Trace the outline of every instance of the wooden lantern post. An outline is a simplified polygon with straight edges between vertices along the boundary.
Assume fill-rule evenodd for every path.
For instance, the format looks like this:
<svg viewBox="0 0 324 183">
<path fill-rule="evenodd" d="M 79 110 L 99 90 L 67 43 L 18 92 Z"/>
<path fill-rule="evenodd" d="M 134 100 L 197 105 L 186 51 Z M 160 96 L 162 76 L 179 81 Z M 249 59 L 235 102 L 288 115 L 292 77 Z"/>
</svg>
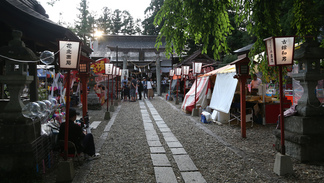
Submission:
<svg viewBox="0 0 324 183">
<path fill-rule="evenodd" d="M 82 56 L 81 57 L 81 58 L 79 66 L 79 76 L 81 81 L 82 93 L 81 98 L 82 96 L 82 118 L 85 119 L 85 117 L 87 114 L 88 107 L 87 106 L 87 85 L 89 77 L 90 69 L 90 62 L 93 61 L 89 58 Z"/>
<path fill-rule="evenodd" d="M 241 115 L 240 113 L 241 125 L 241 134 L 242 138 L 246 138 L 246 98 L 245 87 L 247 79 L 249 76 L 249 65 L 248 65 L 250 61 L 246 54 L 245 54 L 238 56 L 238 59 L 230 64 L 233 65 L 235 64 L 236 68 L 236 74 L 234 77 L 238 78 L 240 85 L 240 107 Z"/>
<path fill-rule="evenodd" d="M 184 92 L 184 97 L 186 93 L 186 77 L 189 73 L 189 66 L 182 66 L 181 70 L 182 68 L 182 74 L 184 77 L 184 86 L 183 84 Z"/>
<path fill-rule="evenodd" d="M 65 128 L 64 149 L 64 160 L 67 161 L 68 153 L 68 144 L 69 124 L 69 118 L 70 98 L 70 74 L 71 70 L 77 70 L 79 67 L 80 54 L 81 50 L 80 42 L 72 41 L 59 41 L 59 51 L 60 49 L 59 58 L 59 63 L 60 69 L 65 70 L 67 70 L 66 85 L 66 111 Z"/>
<path fill-rule="evenodd" d="M 266 39 L 264 39 L 266 45 L 267 51 L 268 66 L 278 66 L 279 68 L 279 81 L 280 103 L 280 119 L 281 141 L 281 154 L 285 156 L 284 133 L 284 124 L 283 105 L 284 101 L 283 98 L 282 67 L 284 65 L 293 65 L 294 51 L 295 37 L 293 36 L 284 37 L 280 36 L 282 37 L 270 37 Z"/>
<path fill-rule="evenodd" d="M 171 100 L 171 92 L 172 94 L 171 87 L 174 74 L 174 70 L 172 68 L 169 72 L 169 76 L 171 79 L 170 80 L 170 84 L 169 89 L 170 87 L 169 92 L 170 93 L 169 97 Z"/>
<path fill-rule="evenodd" d="M 181 76 L 181 68 L 176 68 L 177 83 L 176 86 L 176 98 L 175 103 L 178 104 L 179 104 L 178 92 L 179 82 L 179 76 Z"/>
<path fill-rule="evenodd" d="M 114 67 L 112 63 L 105 63 L 105 75 L 107 75 L 107 113 L 109 110 L 109 76 L 113 74 L 113 67 Z"/>
</svg>

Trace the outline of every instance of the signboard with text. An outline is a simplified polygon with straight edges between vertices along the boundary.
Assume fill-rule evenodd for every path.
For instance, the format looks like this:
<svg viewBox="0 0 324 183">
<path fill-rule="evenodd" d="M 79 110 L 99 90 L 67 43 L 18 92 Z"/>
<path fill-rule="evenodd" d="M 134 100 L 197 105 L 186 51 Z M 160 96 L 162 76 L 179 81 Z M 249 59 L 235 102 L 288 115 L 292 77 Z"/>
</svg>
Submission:
<svg viewBox="0 0 324 183">
<path fill-rule="evenodd" d="M 264 40 L 266 44 L 267 57 L 269 66 L 286 65 L 293 65 L 294 49 L 295 40 L 293 36 L 289 36 L 291 37 L 271 37 Z"/>
<path fill-rule="evenodd" d="M 59 63 L 60 69 L 67 69 L 74 70 L 78 69 L 78 65 L 80 57 L 80 51 L 81 47 L 80 46 L 80 42 L 70 41 L 59 41 Z"/>
</svg>

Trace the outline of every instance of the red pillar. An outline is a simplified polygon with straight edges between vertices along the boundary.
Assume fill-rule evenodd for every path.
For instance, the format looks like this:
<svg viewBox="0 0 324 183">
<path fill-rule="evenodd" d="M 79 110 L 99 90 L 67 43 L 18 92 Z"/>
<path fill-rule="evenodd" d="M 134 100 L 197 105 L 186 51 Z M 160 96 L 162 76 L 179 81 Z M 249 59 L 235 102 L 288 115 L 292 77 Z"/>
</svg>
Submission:
<svg viewBox="0 0 324 183">
<path fill-rule="evenodd" d="M 284 138 L 285 140 L 284 133 L 284 123 L 283 106 L 283 101 L 284 103 L 283 96 L 282 75 L 282 67 L 283 66 L 279 65 L 279 84 L 280 100 L 280 122 L 281 138 L 281 154 L 284 155 L 285 155 L 285 147 L 284 142 L 285 142 Z"/>
<path fill-rule="evenodd" d="M 83 98 L 82 103 L 82 117 L 84 120 L 85 115 L 86 117 L 87 109 L 87 86 L 88 78 L 88 74 L 79 74 L 80 80 L 81 78 L 82 90 L 82 100 Z"/>
<path fill-rule="evenodd" d="M 246 80 L 247 80 L 246 76 L 242 75 L 241 75 L 239 80 L 240 84 L 240 101 L 241 119 L 241 134 L 243 138 L 246 138 L 246 99 L 245 88 Z"/>
<path fill-rule="evenodd" d="M 109 75 L 107 75 L 107 112 L 109 111 L 109 107 L 108 109 L 109 105 Z"/>
<path fill-rule="evenodd" d="M 68 70 L 66 80 L 66 109 L 65 130 L 64 147 L 64 160 L 68 161 L 67 160 L 68 154 L 68 143 L 69 121 L 69 116 L 70 100 L 70 70 Z"/>
</svg>

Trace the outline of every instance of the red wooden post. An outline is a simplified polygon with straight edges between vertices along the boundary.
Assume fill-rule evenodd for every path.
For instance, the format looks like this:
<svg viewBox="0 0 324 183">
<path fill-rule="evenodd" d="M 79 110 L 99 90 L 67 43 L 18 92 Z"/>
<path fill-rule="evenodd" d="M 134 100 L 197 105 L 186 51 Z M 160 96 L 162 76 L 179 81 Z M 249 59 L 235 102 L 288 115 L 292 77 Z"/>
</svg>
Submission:
<svg viewBox="0 0 324 183">
<path fill-rule="evenodd" d="M 68 140 L 69 124 L 69 116 L 70 100 L 70 70 L 68 70 L 66 80 L 66 114 L 65 118 L 66 116 L 65 123 L 65 130 L 64 147 L 64 160 L 68 161 L 67 160 L 68 154 Z"/>
<path fill-rule="evenodd" d="M 280 100 L 280 122 L 281 138 L 281 151 L 282 155 L 285 155 L 285 148 L 284 141 L 285 143 L 284 138 L 285 138 L 284 135 L 284 123 L 283 106 L 284 105 L 283 102 L 284 102 L 283 98 L 283 94 L 282 77 L 282 65 L 279 65 L 279 84 Z"/>
<path fill-rule="evenodd" d="M 108 113 L 109 103 L 109 75 L 107 75 L 107 111 Z"/>
<path fill-rule="evenodd" d="M 241 119 L 241 134 L 243 138 L 246 138 L 246 107 L 245 86 L 247 78 L 246 77 L 248 76 L 242 75 L 241 75 L 239 79 L 240 85 L 240 92 L 241 94 L 240 101 Z"/>
</svg>

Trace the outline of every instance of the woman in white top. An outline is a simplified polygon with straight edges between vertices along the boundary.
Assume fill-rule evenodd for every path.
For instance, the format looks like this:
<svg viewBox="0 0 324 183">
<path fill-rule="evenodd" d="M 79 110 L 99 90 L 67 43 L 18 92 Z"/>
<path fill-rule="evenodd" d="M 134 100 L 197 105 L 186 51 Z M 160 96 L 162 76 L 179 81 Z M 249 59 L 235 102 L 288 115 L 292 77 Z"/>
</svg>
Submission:
<svg viewBox="0 0 324 183">
<path fill-rule="evenodd" d="M 151 80 L 147 82 L 147 88 L 148 92 L 147 96 L 148 94 L 148 98 L 149 100 L 151 96 L 153 98 L 154 93 L 153 92 L 153 83 L 152 78 L 149 79 Z"/>
</svg>

